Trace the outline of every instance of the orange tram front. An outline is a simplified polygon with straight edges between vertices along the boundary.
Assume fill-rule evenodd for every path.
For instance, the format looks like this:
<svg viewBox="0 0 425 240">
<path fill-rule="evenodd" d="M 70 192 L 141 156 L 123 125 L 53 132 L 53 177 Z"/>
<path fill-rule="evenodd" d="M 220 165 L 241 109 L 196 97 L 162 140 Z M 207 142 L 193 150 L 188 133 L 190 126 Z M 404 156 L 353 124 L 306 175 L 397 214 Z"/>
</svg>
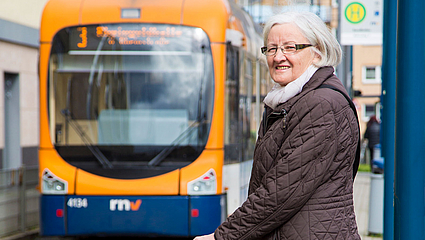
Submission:
<svg viewBox="0 0 425 240">
<path fill-rule="evenodd" d="M 221 0 L 202 1 L 194 0 L 102 0 L 51 0 L 47 4 L 43 13 L 40 34 L 40 185 L 41 199 L 40 235 L 45 236 L 63 236 L 124 234 L 158 236 L 193 236 L 211 233 L 226 217 L 226 199 L 222 184 L 224 159 L 225 103 L 226 33 L 228 28 L 237 28 L 232 32 L 240 32 L 243 38 L 244 28 L 232 14 L 232 6 Z"/>
</svg>

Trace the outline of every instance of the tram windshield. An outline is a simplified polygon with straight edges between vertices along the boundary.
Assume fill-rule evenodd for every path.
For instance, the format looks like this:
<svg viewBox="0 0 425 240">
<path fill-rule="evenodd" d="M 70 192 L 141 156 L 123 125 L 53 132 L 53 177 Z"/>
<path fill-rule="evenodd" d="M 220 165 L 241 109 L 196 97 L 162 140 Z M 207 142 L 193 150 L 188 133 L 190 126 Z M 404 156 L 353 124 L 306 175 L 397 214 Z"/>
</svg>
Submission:
<svg viewBox="0 0 425 240">
<path fill-rule="evenodd" d="M 208 37 L 201 28 L 159 24 L 129 24 L 92 25 L 66 28 L 58 32 L 53 40 L 49 66 L 49 113 L 51 138 L 56 149 L 63 159 L 75 166 L 89 172 L 103 176 L 117 178 L 143 178 L 162 174 L 184 166 L 194 161 L 205 147 L 210 129 L 212 114 L 214 85 L 212 56 Z"/>
</svg>

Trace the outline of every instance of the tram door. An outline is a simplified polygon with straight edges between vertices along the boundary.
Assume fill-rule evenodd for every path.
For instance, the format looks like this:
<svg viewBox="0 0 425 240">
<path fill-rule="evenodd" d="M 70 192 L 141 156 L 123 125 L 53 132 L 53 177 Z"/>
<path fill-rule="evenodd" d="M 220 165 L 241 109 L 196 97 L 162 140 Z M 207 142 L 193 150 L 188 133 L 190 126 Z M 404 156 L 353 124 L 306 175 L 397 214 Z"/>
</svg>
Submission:
<svg viewBox="0 0 425 240">
<path fill-rule="evenodd" d="M 20 97 L 19 92 L 19 74 L 4 73 L 4 142 L 3 163 L 1 167 L 5 169 L 13 169 L 21 167 L 22 158 L 20 142 L 20 106 L 19 101 Z"/>
</svg>

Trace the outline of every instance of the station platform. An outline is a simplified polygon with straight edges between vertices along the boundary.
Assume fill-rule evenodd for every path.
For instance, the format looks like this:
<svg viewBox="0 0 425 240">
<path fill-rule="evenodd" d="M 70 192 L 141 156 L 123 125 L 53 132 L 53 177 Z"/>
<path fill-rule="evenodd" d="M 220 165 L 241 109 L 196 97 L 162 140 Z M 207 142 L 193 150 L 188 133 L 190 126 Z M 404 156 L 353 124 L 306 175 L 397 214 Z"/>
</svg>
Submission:
<svg viewBox="0 0 425 240">
<path fill-rule="evenodd" d="M 368 226 L 369 216 L 369 201 L 370 189 L 371 173 L 362 172 L 358 172 L 358 173 L 355 179 L 354 186 L 354 204 L 357 221 L 358 229 L 362 240 L 382 240 L 382 237 L 373 237 L 369 236 Z"/>
</svg>

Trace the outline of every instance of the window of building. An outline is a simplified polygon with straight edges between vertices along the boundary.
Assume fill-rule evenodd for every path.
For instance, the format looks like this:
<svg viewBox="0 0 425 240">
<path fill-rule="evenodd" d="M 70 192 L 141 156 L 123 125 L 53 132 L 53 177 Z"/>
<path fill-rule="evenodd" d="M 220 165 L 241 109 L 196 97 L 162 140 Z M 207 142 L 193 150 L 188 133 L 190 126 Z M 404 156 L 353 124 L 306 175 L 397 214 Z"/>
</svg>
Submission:
<svg viewBox="0 0 425 240">
<path fill-rule="evenodd" d="M 377 84 L 381 83 L 381 67 L 379 66 L 363 66 L 362 73 L 362 82 L 366 84 Z"/>
<path fill-rule="evenodd" d="M 364 104 L 363 109 L 362 107 L 363 112 L 362 110 L 362 115 L 363 121 L 368 121 L 371 116 L 376 115 L 376 105 L 374 104 Z"/>
</svg>

